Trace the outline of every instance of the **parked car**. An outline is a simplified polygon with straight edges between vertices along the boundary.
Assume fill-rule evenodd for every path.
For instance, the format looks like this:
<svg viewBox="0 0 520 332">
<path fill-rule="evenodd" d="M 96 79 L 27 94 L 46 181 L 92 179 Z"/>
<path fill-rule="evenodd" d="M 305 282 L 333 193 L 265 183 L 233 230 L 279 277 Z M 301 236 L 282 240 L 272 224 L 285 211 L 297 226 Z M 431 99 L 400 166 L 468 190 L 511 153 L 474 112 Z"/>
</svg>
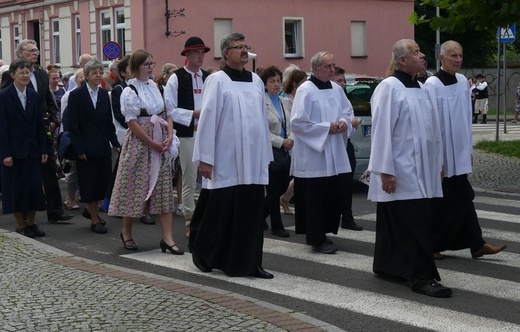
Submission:
<svg viewBox="0 0 520 332">
<path fill-rule="evenodd" d="M 376 87 L 382 80 L 382 78 L 347 74 L 345 77 L 347 83 L 345 87 L 346 94 L 353 107 L 354 114 L 361 122 L 358 128 L 351 135 L 351 142 L 354 147 L 356 158 L 356 168 L 354 176 L 356 180 L 367 169 L 370 155 L 371 143 L 371 111 L 370 100 Z"/>
</svg>

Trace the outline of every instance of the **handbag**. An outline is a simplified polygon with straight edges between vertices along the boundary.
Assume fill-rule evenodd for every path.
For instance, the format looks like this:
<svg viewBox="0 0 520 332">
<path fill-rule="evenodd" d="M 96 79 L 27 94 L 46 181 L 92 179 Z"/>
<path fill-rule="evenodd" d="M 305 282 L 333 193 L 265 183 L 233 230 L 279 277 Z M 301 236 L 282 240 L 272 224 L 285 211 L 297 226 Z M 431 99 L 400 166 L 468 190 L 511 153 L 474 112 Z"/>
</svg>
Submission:
<svg viewBox="0 0 520 332">
<path fill-rule="evenodd" d="M 282 148 L 274 148 L 273 146 L 273 153 L 274 161 L 271 162 L 270 166 L 270 170 L 275 172 L 284 171 L 288 171 L 290 168 L 291 162 L 291 158 L 289 152 L 286 151 Z"/>
<path fill-rule="evenodd" d="M 58 136 L 58 155 L 60 159 L 75 160 L 77 156 L 76 156 L 72 142 L 70 137 L 70 133 L 67 131 L 62 131 Z"/>
</svg>

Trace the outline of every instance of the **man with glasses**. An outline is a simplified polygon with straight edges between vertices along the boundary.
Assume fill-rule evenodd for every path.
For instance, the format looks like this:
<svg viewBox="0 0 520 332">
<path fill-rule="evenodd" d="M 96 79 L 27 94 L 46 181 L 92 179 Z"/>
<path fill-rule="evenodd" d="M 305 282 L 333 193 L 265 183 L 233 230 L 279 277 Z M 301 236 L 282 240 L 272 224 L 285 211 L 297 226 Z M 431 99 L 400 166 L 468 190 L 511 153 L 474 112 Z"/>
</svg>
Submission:
<svg viewBox="0 0 520 332">
<path fill-rule="evenodd" d="M 49 87 L 49 78 L 47 73 L 41 66 L 37 65 L 40 53 L 38 49 L 36 41 L 27 39 L 21 41 L 16 48 L 16 52 L 17 58 L 26 60 L 32 64 L 30 80 L 28 87 L 33 89 L 38 93 L 47 130 L 47 147 L 48 161 L 41 165 L 44 190 L 47 204 L 47 216 L 49 222 L 55 222 L 66 221 L 74 217 L 72 214 L 65 214 L 63 208 L 63 202 L 57 176 L 56 154 L 54 142 L 54 130 L 60 126 L 61 116 L 53 94 Z M 2 81 L 2 89 L 12 83 L 12 79 Z M 37 234 L 35 236 L 44 236 Z"/>
<path fill-rule="evenodd" d="M 258 76 L 244 68 L 248 61 L 249 46 L 246 45 L 245 36 L 239 33 L 231 33 L 221 41 L 221 53 L 227 64 L 224 69 L 209 76 L 204 85 L 198 133 L 195 140 L 193 160 L 198 166 L 203 178 L 203 187 L 191 222 L 189 246 L 195 266 L 204 272 L 210 272 L 214 268 L 221 270 L 230 276 L 251 276 L 270 280 L 274 276 L 262 268 L 264 208 L 264 188 L 268 183 L 268 165 L 273 159 L 267 120 L 264 84 Z"/>
<path fill-rule="evenodd" d="M 164 94 L 165 102 L 167 110 L 172 113 L 176 134 L 180 141 L 179 156 L 182 172 L 182 199 L 185 222 L 187 229 L 186 236 L 189 237 L 189 229 L 195 206 L 194 196 L 196 188 L 197 172 L 197 165 L 192 162 L 193 152 L 197 130 L 198 121 L 201 107 L 203 86 L 204 82 L 209 75 L 206 71 L 201 70 L 205 54 L 210 50 L 199 37 L 191 37 L 186 41 L 184 49 L 180 54 L 187 57 L 187 64 L 183 67 L 177 70 L 170 77 L 167 83 Z"/>
</svg>

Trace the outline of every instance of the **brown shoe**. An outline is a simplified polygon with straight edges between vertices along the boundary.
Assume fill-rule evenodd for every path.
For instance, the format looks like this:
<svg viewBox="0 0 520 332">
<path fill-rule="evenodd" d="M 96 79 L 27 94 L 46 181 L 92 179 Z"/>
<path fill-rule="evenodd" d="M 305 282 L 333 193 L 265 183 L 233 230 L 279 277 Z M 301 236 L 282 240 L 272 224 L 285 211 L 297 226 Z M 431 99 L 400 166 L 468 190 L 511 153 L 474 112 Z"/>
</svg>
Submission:
<svg viewBox="0 0 520 332">
<path fill-rule="evenodd" d="M 443 260 L 444 258 L 444 256 L 439 252 L 434 252 L 433 256 L 435 260 Z"/>
<path fill-rule="evenodd" d="M 481 257 L 484 255 L 492 255 L 502 251 L 507 247 L 505 246 L 496 246 L 488 244 L 484 244 L 481 248 L 476 251 L 471 253 L 473 259 Z"/>
</svg>

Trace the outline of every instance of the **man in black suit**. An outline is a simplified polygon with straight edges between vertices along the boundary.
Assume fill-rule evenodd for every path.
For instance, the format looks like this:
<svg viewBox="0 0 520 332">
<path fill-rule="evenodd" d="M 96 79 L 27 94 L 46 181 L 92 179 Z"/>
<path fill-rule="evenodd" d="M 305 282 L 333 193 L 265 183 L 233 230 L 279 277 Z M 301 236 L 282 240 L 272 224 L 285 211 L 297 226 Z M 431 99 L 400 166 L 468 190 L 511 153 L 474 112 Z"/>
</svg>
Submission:
<svg viewBox="0 0 520 332">
<path fill-rule="evenodd" d="M 49 87 L 49 80 L 47 72 L 41 66 L 37 65 L 38 57 L 40 53 L 38 49 L 36 41 L 28 39 L 20 41 L 16 49 L 17 58 L 26 60 L 32 64 L 30 82 L 27 86 L 38 92 L 39 98 L 44 116 L 44 120 L 47 131 L 47 144 L 48 162 L 41 165 L 42 176 L 47 206 L 47 216 L 49 222 L 54 222 L 65 221 L 73 218 L 73 214 L 65 214 L 63 208 L 63 202 L 56 172 L 56 153 L 54 143 L 54 130 L 60 126 L 60 112 L 58 108 L 53 94 Z M 8 86 L 13 81 L 10 78 L 2 81 L 2 88 Z"/>
</svg>

